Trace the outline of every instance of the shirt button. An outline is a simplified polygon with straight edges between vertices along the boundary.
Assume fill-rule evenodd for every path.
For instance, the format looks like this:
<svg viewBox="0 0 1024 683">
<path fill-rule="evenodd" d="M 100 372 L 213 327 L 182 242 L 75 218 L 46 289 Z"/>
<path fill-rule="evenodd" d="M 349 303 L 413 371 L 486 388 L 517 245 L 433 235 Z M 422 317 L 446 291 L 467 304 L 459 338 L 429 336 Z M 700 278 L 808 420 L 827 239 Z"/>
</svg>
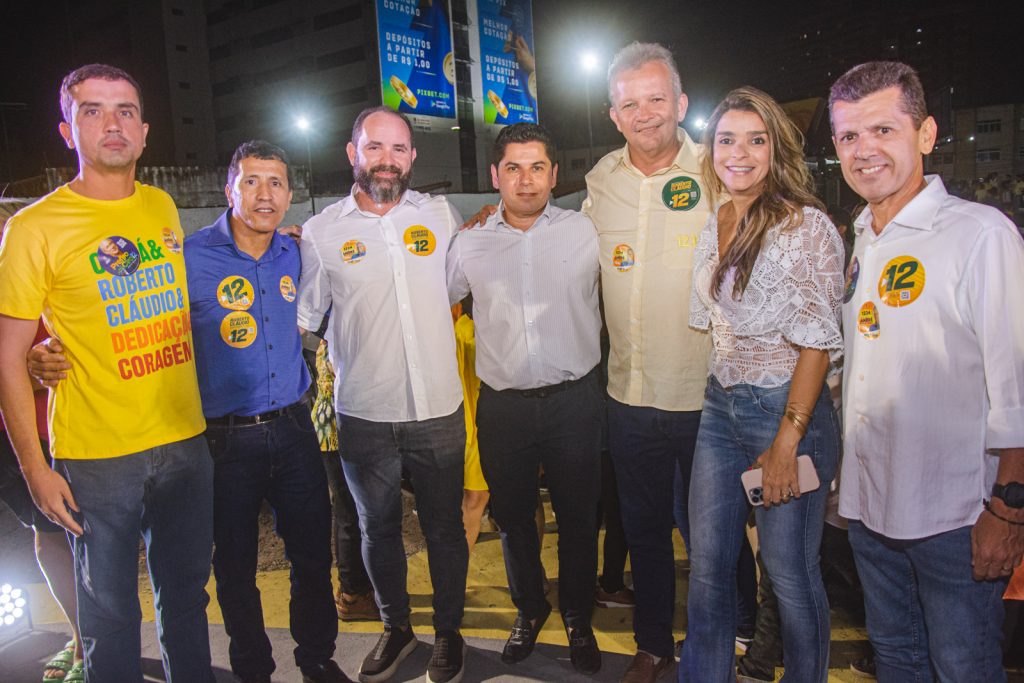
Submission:
<svg viewBox="0 0 1024 683">
<path fill-rule="evenodd" d="M 264 322 L 269 322 L 269 317 L 265 316 L 264 320 L 266 321 Z"/>
<path fill-rule="evenodd" d="M 864 381 L 864 376 L 863 374 L 859 374 L 858 376 L 858 380 L 860 381 Z"/>
<path fill-rule="evenodd" d="M 271 373 L 270 377 L 273 378 L 277 377 L 276 376 L 276 373 Z"/>
<path fill-rule="evenodd" d="M 271 405 L 276 405 L 277 401 L 276 400 L 272 400 L 271 403 Z"/>
<path fill-rule="evenodd" d="M 266 290 L 265 289 L 261 289 L 261 294 L 266 294 Z"/>
<path fill-rule="evenodd" d="M 531 326 L 534 325 L 534 321 L 533 320 L 529 320 L 527 324 Z"/>
<path fill-rule="evenodd" d="M 273 346 L 269 344 L 268 345 L 268 350 L 273 350 Z"/>
</svg>

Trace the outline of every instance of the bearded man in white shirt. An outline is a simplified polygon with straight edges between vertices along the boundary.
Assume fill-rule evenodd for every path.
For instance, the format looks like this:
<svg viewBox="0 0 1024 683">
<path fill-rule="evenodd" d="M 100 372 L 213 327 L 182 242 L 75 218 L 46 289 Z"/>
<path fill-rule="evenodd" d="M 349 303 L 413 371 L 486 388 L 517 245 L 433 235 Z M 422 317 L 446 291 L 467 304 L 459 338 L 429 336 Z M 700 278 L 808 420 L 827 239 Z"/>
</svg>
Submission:
<svg viewBox="0 0 1024 683">
<path fill-rule="evenodd" d="M 468 551 L 462 520 L 463 468 L 466 435 L 454 334 L 447 298 L 445 263 L 449 242 L 462 220 L 443 197 L 433 197 L 407 189 L 416 155 L 409 119 L 383 106 L 364 110 L 356 119 L 347 152 L 356 174 L 352 194 L 305 223 L 301 247 L 303 269 L 299 288 L 298 323 L 305 330 L 317 330 L 328 310 L 332 309 L 326 335 L 330 360 L 336 370 L 335 397 L 342 465 L 359 513 L 364 556 L 385 627 L 380 640 L 363 661 L 359 676 L 361 683 L 377 683 L 389 679 L 417 643 L 411 628 L 406 561 L 402 537 L 401 471 L 408 470 L 415 488 L 418 516 L 426 538 L 433 593 L 435 644 L 426 679 L 434 683 L 455 683 L 462 678 L 465 644 L 459 632 L 464 606 Z"/>
<path fill-rule="evenodd" d="M 839 513 L 850 519 L 850 537 L 864 589 L 869 637 L 875 650 L 879 681 L 1005 682 L 1000 650 L 1004 588 L 1024 549 L 1024 320 L 1018 313 L 1024 306 L 1024 245 L 1012 224 L 997 210 L 948 195 L 939 176 L 924 177 L 923 158 L 934 146 L 938 126 L 927 113 L 921 84 L 913 68 L 897 62 L 872 62 L 852 68 L 831 87 L 830 106 L 833 138 L 847 183 L 869 204 L 855 222 L 856 241 L 845 290 L 844 451 Z"/>
</svg>

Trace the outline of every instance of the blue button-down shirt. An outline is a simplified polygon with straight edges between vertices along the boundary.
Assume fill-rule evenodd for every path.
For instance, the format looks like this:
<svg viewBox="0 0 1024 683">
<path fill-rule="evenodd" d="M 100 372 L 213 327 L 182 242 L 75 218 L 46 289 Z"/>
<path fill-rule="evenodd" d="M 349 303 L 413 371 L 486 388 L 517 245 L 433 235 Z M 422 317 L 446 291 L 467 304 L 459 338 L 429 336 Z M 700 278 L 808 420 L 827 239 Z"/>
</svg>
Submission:
<svg viewBox="0 0 1024 683">
<path fill-rule="evenodd" d="M 225 212 L 215 222 L 184 239 L 184 248 L 197 371 L 204 415 L 209 418 L 231 415 L 249 416 L 286 407 L 299 400 L 309 387 L 310 377 L 301 353 L 301 340 L 297 328 L 296 296 L 301 268 L 299 250 L 291 238 L 275 234 L 268 250 L 257 260 L 239 250 L 235 245 L 229 223 L 229 212 Z"/>
</svg>

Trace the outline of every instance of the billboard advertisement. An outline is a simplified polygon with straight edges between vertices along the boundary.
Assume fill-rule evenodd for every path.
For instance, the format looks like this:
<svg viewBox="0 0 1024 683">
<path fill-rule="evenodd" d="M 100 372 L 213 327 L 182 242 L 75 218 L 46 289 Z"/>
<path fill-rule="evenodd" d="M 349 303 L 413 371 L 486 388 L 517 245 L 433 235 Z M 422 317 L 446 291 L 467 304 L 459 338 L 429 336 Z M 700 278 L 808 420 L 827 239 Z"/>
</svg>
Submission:
<svg viewBox="0 0 1024 683">
<path fill-rule="evenodd" d="M 381 72 L 382 101 L 384 105 L 403 113 L 452 119 L 456 118 L 455 81 L 455 63 L 452 45 L 452 32 L 446 0 L 376 0 L 378 40 Z"/>
<path fill-rule="evenodd" d="M 531 4 L 530 0 L 476 0 L 479 37 L 484 121 L 489 124 L 538 123 L 536 72 Z"/>
</svg>

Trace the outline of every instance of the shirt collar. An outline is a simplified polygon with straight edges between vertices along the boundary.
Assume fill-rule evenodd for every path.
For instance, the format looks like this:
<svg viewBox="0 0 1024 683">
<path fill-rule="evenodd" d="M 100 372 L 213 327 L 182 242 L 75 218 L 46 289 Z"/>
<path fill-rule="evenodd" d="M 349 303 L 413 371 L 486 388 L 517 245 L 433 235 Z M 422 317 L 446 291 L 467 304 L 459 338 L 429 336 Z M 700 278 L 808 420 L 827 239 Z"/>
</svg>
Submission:
<svg viewBox="0 0 1024 683">
<path fill-rule="evenodd" d="M 529 230 L 523 231 L 507 223 L 504 218 L 504 208 L 505 204 L 503 200 L 499 202 L 497 210 L 488 220 L 485 225 L 498 227 L 499 226 L 519 233 L 531 231 L 550 221 L 552 217 L 552 203 L 548 201 L 543 210 Z"/>
<path fill-rule="evenodd" d="M 902 208 L 890 222 L 903 227 L 920 230 L 933 230 L 935 217 L 948 196 L 943 182 L 938 175 L 925 176 L 926 186 Z M 873 217 L 869 204 L 854 221 L 854 232 L 859 235 L 866 228 L 871 228 Z"/>
<path fill-rule="evenodd" d="M 680 148 L 672 162 L 667 168 L 660 170 L 654 174 L 658 174 L 674 170 L 678 170 L 695 176 L 701 173 L 699 166 L 700 148 L 680 125 L 676 131 L 677 140 L 681 143 Z M 639 173 L 631 161 L 629 154 L 629 147 L 628 143 L 622 147 L 622 152 L 619 163 L 612 169 L 612 173 L 620 168 Z"/>
<path fill-rule="evenodd" d="M 417 208 L 430 196 L 413 190 L 407 189 L 403 194 L 398 203 L 389 212 L 397 209 L 405 204 L 409 204 Z M 349 194 L 343 201 L 339 209 L 339 217 L 344 217 L 356 211 L 361 211 L 356 200 L 357 185 L 353 184 Z"/>
<path fill-rule="evenodd" d="M 205 245 L 211 247 L 229 245 L 235 248 L 238 253 L 242 254 L 235 244 L 234 238 L 231 231 L 229 218 L 231 211 L 230 207 L 216 219 L 211 227 L 213 228 L 208 234 Z M 289 251 L 293 245 L 292 239 L 275 232 L 269 248 L 260 259 L 269 258 L 274 259 L 283 251 Z"/>
</svg>

